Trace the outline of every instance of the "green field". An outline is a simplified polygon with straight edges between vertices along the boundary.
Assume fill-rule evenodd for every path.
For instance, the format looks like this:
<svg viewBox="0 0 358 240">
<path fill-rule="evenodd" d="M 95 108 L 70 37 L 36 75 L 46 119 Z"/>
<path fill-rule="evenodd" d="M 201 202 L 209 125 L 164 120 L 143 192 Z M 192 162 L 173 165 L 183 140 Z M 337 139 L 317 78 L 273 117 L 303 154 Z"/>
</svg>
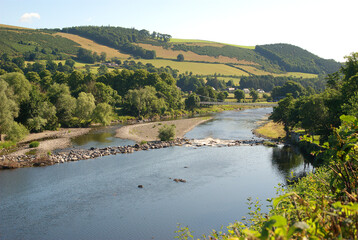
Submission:
<svg viewBox="0 0 358 240">
<path fill-rule="evenodd" d="M 247 73 L 235 68 L 228 66 L 224 64 L 204 63 L 190 62 L 181 62 L 169 60 L 161 59 L 148 60 L 142 59 L 138 60 L 144 64 L 150 63 L 157 67 L 157 68 L 169 66 L 173 69 L 177 69 L 180 73 L 191 72 L 194 74 L 201 75 L 212 75 L 216 74 L 229 75 L 244 76 L 248 76 L 248 74 Z"/>
<path fill-rule="evenodd" d="M 255 46 L 247 46 L 231 44 L 222 43 L 211 41 L 202 40 L 192 39 L 180 39 L 172 38 L 170 41 L 170 42 L 175 43 L 197 43 L 214 44 L 226 45 L 233 46 L 242 48 L 251 49 L 255 49 Z"/>
</svg>

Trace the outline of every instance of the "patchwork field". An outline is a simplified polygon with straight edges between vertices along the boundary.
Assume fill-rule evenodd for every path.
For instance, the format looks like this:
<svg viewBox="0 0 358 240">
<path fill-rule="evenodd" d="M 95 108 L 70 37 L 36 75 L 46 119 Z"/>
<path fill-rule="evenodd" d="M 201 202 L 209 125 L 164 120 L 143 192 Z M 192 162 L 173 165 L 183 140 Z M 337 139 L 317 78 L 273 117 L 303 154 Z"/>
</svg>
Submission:
<svg viewBox="0 0 358 240">
<path fill-rule="evenodd" d="M 190 51 L 176 51 L 169 49 L 164 49 L 163 47 L 159 46 L 155 46 L 148 44 L 136 44 L 138 45 L 145 49 L 150 50 L 155 50 L 156 52 L 156 56 L 160 58 L 163 58 L 176 60 L 178 55 L 179 54 L 183 54 L 185 62 L 186 61 L 196 61 L 209 62 L 213 63 L 215 62 L 224 63 L 245 64 L 256 64 L 254 63 L 243 60 L 238 60 L 235 58 L 226 57 L 224 56 L 214 57 L 206 55 L 200 55 Z"/>
<path fill-rule="evenodd" d="M 162 67 L 170 66 L 171 68 L 179 70 L 180 73 L 191 72 L 194 74 L 203 75 L 212 75 L 216 73 L 216 74 L 229 75 L 244 76 L 248 76 L 249 75 L 245 72 L 235 68 L 228 66 L 224 64 L 204 63 L 186 62 L 181 62 L 169 60 L 161 59 L 150 60 L 140 59 L 142 60 L 138 60 L 144 64 L 150 63 L 159 68 Z"/>
<path fill-rule="evenodd" d="M 117 50 L 97 43 L 91 40 L 81 37 L 77 35 L 65 33 L 60 33 L 60 32 L 55 34 L 69 39 L 79 44 L 82 48 L 90 50 L 99 54 L 104 51 L 107 55 L 107 58 L 111 58 L 116 57 L 122 59 L 127 59 L 132 56 L 125 54 L 121 53 Z"/>
</svg>

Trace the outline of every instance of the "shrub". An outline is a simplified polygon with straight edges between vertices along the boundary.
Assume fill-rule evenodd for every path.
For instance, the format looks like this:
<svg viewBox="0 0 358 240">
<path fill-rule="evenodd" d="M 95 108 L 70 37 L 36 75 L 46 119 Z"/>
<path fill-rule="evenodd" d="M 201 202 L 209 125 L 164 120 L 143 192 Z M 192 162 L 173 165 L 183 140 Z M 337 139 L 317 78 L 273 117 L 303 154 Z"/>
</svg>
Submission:
<svg viewBox="0 0 358 240">
<path fill-rule="evenodd" d="M 160 128 L 158 132 L 159 132 L 159 134 L 158 136 L 161 141 L 169 141 L 174 139 L 175 135 L 175 130 L 176 126 L 173 124 L 171 125 L 162 125 L 164 126 Z"/>
<path fill-rule="evenodd" d="M 38 147 L 40 143 L 38 141 L 34 141 L 30 143 L 29 146 L 30 148 L 34 148 Z"/>
</svg>

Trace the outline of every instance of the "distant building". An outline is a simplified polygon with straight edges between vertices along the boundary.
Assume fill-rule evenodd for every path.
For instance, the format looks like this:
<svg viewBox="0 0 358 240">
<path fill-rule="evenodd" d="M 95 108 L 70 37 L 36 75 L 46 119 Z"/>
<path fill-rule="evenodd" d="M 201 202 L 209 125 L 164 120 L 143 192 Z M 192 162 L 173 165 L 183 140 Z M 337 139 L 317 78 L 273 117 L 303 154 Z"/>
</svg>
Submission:
<svg viewBox="0 0 358 240">
<path fill-rule="evenodd" d="M 265 91 L 261 89 L 260 89 L 255 90 L 259 93 L 265 93 Z"/>
<path fill-rule="evenodd" d="M 226 90 L 230 93 L 232 93 L 237 89 L 233 88 L 228 88 Z"/>
<path fill-rule="evenodd" d="M 243 90 L 245 94 L 249 94 L 250 92 L 251 91 L 247 88 L 244 88 Z"/>
</svg>

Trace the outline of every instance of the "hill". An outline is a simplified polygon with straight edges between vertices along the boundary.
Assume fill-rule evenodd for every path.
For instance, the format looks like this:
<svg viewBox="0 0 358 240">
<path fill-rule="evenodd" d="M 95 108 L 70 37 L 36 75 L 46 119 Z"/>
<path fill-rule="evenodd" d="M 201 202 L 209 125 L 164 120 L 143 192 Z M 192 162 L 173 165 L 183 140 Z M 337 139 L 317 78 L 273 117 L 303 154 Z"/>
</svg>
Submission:
<svg viewBox="0 0 358 240">
<path fill-rule="evenodd" d="M 225 75 L 231 74 L 236 76 L 257 75 L 298 75 L 303 77 L 336 72 L 340 68 L 341 64 L 333 60 L 323 59 L 299 47 L 288 44 L 275 44 L 254 46 L 243 46 L 200 40 L 172 39 L 170 35 L 129 28 L 102 26 L 86 26 L 57 29 L 45 29 L 39 30 L 19 28 L 0 24 L 0 53 L 5 53 L 16 56 L 24 55 L 27 60 L 48 59 L 51 54 L 50 59 L 61 59 L 76 55 L 79 47 L 98 53 L 105 52 L 108 58 L 116 57 L 120 59 L 129 59 L 133 57 L 139 61 L 152 64 L 159 67 L 171 66 L 172 68 L 177 66 L 181 73 L 187 71 L 196 74 L 210 74 L 214 73 Z M 176 62 L 178 54 L 184 55 L 184 63 Z M 191 66 L 190 62 L 199 64 Z M 145 61 L 138 59 L 147 59 Z"/>
<path fill-rule="evenodd" d="M 5 25 L 0 25 L 0 55 L 5 54 L 12 56 L 24 56 L 26 60 L 47 59 L 64 59 L 68 58 L 77 54 L 78 49 L 79 45 L 73 41 L 66 38 L 59 36 L 57 36 L 38 30 L 21 28 Z"/>
<path fill-rule="evenodd" d="M 299 72 L 314 73 L 318 74 L 323 73 L 331 73 L 336 72 L 341 65 L 333 60 L 329 60 L 323 59 L 303 49 L 293 45 L 287 44 L 271 44 L 267 45 L 256 46 L 255 51 L 259 53 L 272 61 L 277 63 L 284 71 L 293 72 Z"/>
</svg>

